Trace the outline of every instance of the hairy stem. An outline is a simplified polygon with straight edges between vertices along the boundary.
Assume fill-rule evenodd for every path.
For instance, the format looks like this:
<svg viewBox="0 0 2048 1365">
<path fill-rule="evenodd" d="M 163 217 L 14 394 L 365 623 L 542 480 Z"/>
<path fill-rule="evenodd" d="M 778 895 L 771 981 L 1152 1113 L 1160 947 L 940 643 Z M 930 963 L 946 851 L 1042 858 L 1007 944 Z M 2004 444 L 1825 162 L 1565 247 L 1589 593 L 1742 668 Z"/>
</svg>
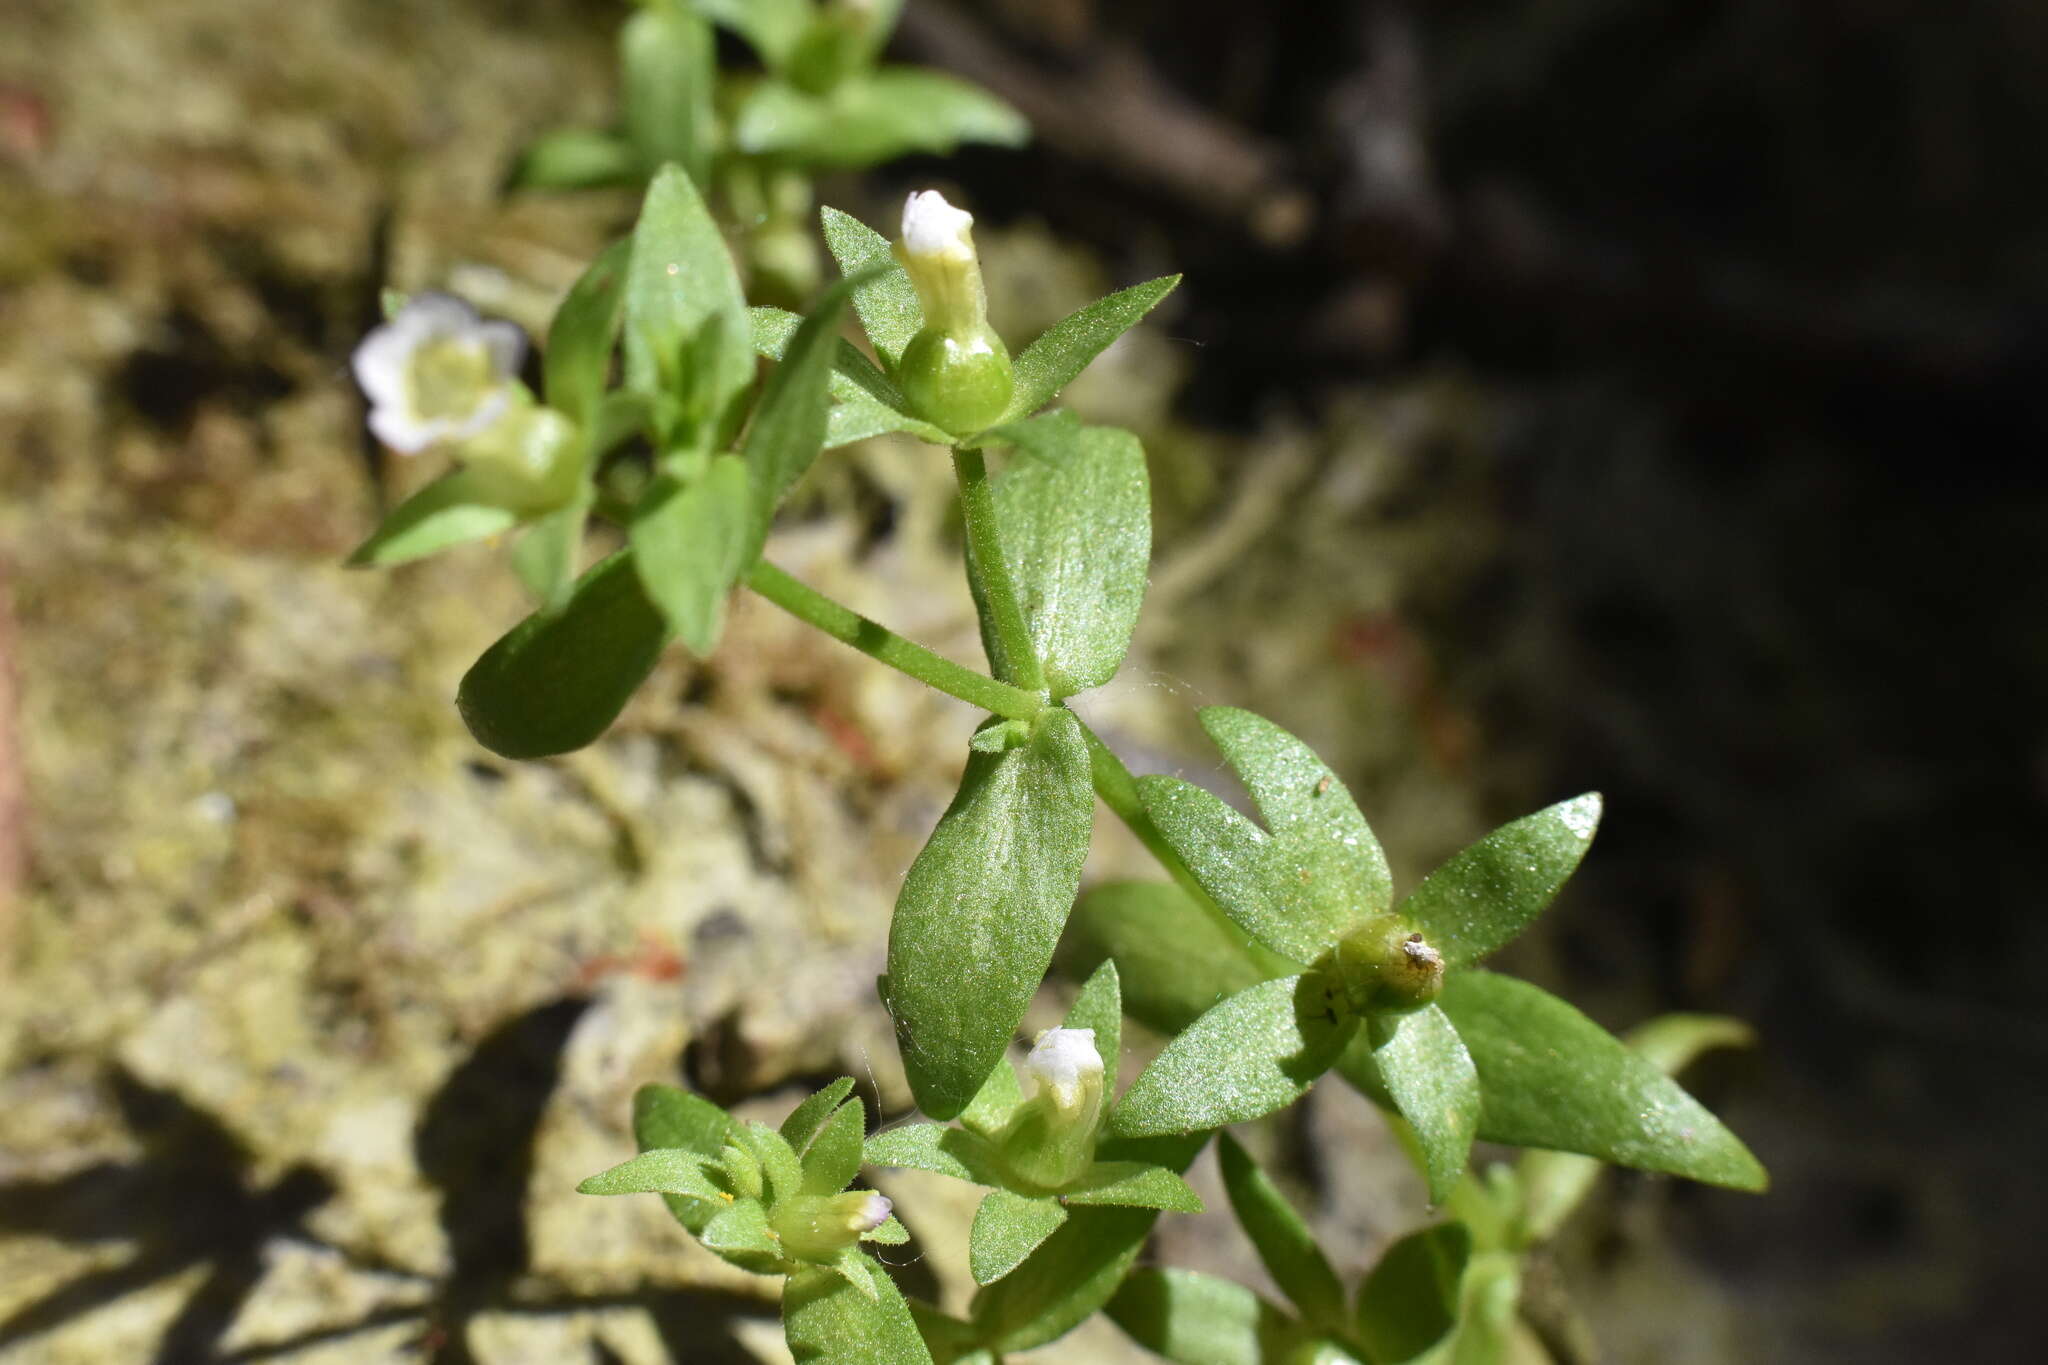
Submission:
<svg viewBox="0 0 2048 1365">
<path fill-rule="evenodd" d="M 970 555 L 971 571 L 977 575 L 986 611 L 1008 667 L 995 670 L 1008 673 L 1018 686 L 1038 690 L 1045 688 L 1045 680 L 1002 549 L 992 493 L 982 451 L 956 448 L 953 455 Z"/>
<path fill-rule="evenodd" d="M 956 663 L 893 632 L 819 592 L 762 559 L 746 574 L 746 586 L 800 619 L 861 652 L 944 693 L 1005 718 L 1031 720 L 1041 713 L 1048 703 L 1042 695 L 992 679 Z"/>
</svg>

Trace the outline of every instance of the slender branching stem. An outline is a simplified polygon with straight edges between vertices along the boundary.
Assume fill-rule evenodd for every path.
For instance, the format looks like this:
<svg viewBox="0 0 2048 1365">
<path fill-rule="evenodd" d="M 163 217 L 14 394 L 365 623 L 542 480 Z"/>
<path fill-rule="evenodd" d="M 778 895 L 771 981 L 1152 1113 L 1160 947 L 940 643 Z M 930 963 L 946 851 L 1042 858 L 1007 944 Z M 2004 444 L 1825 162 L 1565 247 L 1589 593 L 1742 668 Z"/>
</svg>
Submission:
<svg viewBox="0 0 2048 1365">
<path fill-rule="evenodd" d="M 989 617 L 1007 663 L 1013 682 L 1035 691 L 1045 688 L 1045 679 L 1002 548 L 991 486 L 988 480 L 984 455 L 980 450 L 960 448 L 952 452 L 973 570 L 977 574 Z"/>
<path fill-rule="evenodd" d="M 1044 695 L 1016 687 L 975 672 L 901 636 L 819 592 L 763 559 L 750 570 L 745 579 L 747 587 L 800 619 L 861 652 L 944 693 L 1005 718 L 1031 720 L 1049 705 Z"/>
</svg>

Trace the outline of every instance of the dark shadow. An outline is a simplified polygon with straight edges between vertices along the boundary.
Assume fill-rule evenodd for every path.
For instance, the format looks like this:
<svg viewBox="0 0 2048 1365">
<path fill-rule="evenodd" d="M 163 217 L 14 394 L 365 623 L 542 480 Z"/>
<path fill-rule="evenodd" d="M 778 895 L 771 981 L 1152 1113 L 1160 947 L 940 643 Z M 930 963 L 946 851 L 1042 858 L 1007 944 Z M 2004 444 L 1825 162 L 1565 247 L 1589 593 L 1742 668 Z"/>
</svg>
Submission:
<svg viewBox="0 0 2048 1365">
<path fill-rule="evenodd" d="M 329 1180 L 309 1167 L 294 1167 L 268 1189 L 251 1190 L 248 1180 L 249 1152 L 222 1124 L 167 1090 L 156 1089 L 118 1068 L 109 1080 L 127 1126 L 144 1143 L 144 1155 L 134 1163 L 104 1163 L 56 1180 L 0 1185 L 0 1230 L 41 1234 L 76 1243 L 132 1240 L 137 1248 L 126 1262 L 80 1276 L 0 1321 L 0 1355 L 19 1343 L 200 1264 L 213 1270 L 168 1328 L 153 1359 L 160 1365 L 216 1360 L 217 1347 L 262 1275 L 261 1248 L 276 1236 L 305 1236 L 302 1219 L 334 1193 Z"/>
</svg>

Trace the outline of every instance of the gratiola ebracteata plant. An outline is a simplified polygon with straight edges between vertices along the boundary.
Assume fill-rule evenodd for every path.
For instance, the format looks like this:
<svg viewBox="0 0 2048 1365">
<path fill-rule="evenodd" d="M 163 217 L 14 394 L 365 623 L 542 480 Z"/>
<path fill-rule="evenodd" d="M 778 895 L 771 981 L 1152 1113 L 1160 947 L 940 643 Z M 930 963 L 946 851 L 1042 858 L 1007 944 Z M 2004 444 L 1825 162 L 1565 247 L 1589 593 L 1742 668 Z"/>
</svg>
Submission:
<svg viewBox="0 0 2048 1365">
<path fill-rule="evenodd" d="M 457 703 L 477 741 L 511 759 L 555 755 L 597 740 L 672 641 L 702 657 L 717 647 L 728 596 L 742 586 L 871 658 L 989 713 L 968 736 L 960 790 L 903 879 L 880 986 L 922 1120 L 871 1133 L 849 1078 L 824 1089 L 773 1130 L 670 1086 L 643 1090 L 634 1115 L 641 1154 L 584 1183 L 590 1194 L 658 1193 L 703 1245 L 747 1271 L 784 1276 L 786 1337 L 797 1360 L 870 1365 L 998 1359 L 1054 1340 L 1101 1308 L 1151 1351 L 1188 1364 L 1331 1361 L 1459 1365 L 1550 1360 L 1520 1301 L 1522 1257 L 1561 1225 L 1605 1162 L 1759 1191 L 1765 1172 L 1737 1138 L 1669 1078 L 1700 1049 L 1746 1039 L 1738 1025 L 1690 1016 L 1658 1021 L 1624 1043 L 1548 992 L 1477 966 L 1542 913 L 1586 853 L 1601 814 L 1598 796 L 1574 797 L 1495 830 L 1398 897 L 1379 843 L 1339 776 L 1279 725 L 1235 707 L 1203 708 L 1199 723 L 1250 793 L 1256 819 L 1172 776 L 1135 777 L 1067 703 L 1116 675 L 1138 619 L 1151 549 L 1146 459 L 1136 436 L 1051 408 L 1066 383 L 1175 287 L 1175 277 L 1136 285 L 1086 306 L 1012 354 L 990 319 L 968 215 L 930 190 L 910 197 L 895 241 L 827 208 L 822 235 L 843 276 L 803 315 L 749 305 L 734 257 L 688 168 L 654 169 L 634 232 L 598 257 L 561 303 L 544 343 L 539 395 L 517 380 L 526 338 L 445 295 L 398 298 L 355 356 L 373 431 L 394 451 L 447 458 L 451 469 L 389 514 L 355 559 L 384 566 L 509 533 L 512 561 L 539 604 L 464 676 Z M 1218 1139 L 1230 1205 L 1292 1309 L 1207 1275 L 1132 1268 L 1156 1218 L 1202 1207 L 1181 1173 L 1218 1131 L 1286 1108 L 1331 1070 L 1382 1105 L 1444 1218 L 1395 1243 L 1350 1293 L 1299 1217 L 1229 1136 Z M 826 597 L 762 557 L 776 510 L 822 452 L 894 431 L 950 452 L 989 671 L 949 661 Z M 923 1168 L 986 1187 L 970 1233 L 969 1268 L 981 1288 L 964 1318 L 907 1300 L 865 1246 L 907 1237 L 882 1196 L 848 1188 L 863 1165 Z M 864 71 L 874 48 L 838 47 L 818 23 L 858 26 L 862 4 L 775 3 L 746 11 L 789 90 L 837 89 L 817 70 Z M 1158 857 L 1164 878 L 1080 888 L 1098 799 Z M 1012 1066 L 1020 1026 L 1063 937 L 1097 966 L 1064 1019 Z M 1114 1093 L 1125 1014 L 1171 1038 L 1121 1095 Z M 1476 1139 L 1539 1149 L 1478 1179 L 1466 1166 Z M 594 516 L 621 529 L 625 547 L 585 568 L 585 530 Z M 649 6 L 663 24 L 697 20 L 689 7 Z M 866 348 L 841 338 L 849 306 Z"/>
</svg>

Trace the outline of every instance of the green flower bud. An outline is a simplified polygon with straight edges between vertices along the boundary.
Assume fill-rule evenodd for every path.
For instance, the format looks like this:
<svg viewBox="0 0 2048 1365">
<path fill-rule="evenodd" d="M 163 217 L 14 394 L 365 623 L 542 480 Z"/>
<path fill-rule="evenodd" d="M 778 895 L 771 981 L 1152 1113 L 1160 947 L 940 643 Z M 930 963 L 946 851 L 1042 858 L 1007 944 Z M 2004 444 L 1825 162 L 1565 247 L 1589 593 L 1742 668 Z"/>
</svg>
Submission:
<svg viewBox="0 0 2048 1365">
<path fill-rule="evenodd" d="M 1062 1188 L 1081 1176 L 1093 1163 L 1105 1084 L 1105 1069 L 1091 1029 L 1053 1028 L 1040 1033 L 1024 1064 L 1025 1097 L 1003 1134 L 1002 1154 L 1012 1173 L 1025 1182 L 1050 1190 Z"/>
<path fill-rule="evenodd" d="M 772 1213 L 770 1222 L 786 1253 L 796 1259 L 829 1264 L 837 1255 L 885 1223 L 892 1213 L 892 1202 L 880 1193 L 856 1191 L 832 1196 L 799 1195 L 782 1202 Z"/>
<path fill-rule="evenodd" d="M 1319 958 L 1311 970 L 1320 980 L 1332 1013 L 1344 1017 L 1410 1013 L 1432 1003 L 1442 991 L 1445 974 L 1444 959 L 1409 922 L 1394 914 L 1377 915 L 1348 934 Z"/>
<path fill-rule="evenodd" d="M 912 193 L 905 205 L 902 234 L 894 249 L 919 295 L 925 326 L 904 349 L 894 376 L 916 414 L 954 433 L 965 434 L 985 429 L 1003 415 L 1014 387 L 1011 360 L 1003 343 L 987 322 L 985 288 L 971 237 L 972 215 L 950 206 L 937 191 Z"/>
<path fill-rule="evenodd" d="M 578 427 L 563 414 L 536 404 L 521 387 L 508 410 L 484 431 L 455 445 L 452 452 L 495 502 L 525 514 L 538 514 L 564 505 L 574 496 L 582 475 L 581 440 Z"/>
</svg>

